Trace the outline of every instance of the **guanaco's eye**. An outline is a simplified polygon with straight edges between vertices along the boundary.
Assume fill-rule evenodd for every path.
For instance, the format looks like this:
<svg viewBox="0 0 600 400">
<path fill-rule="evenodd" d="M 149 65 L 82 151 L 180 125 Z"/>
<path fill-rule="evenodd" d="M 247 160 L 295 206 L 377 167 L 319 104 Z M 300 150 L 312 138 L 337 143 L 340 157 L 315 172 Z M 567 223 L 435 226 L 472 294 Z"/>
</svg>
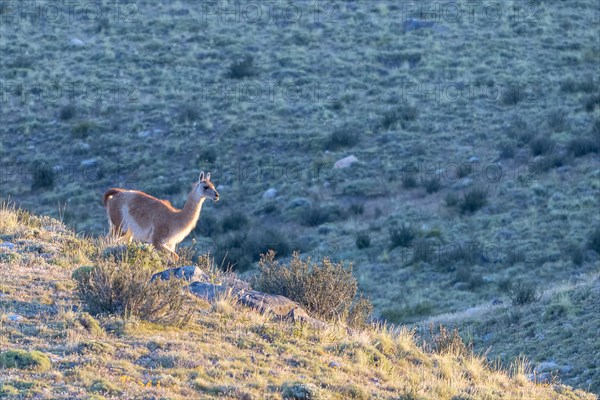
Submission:
<svg viewBox="0 0 600 400">
<path fill-rule="evenodd" d="M 202 188 L 204 188 L 204 190 L 208 190 L 209 188 L 210 187 L 206 185 Z"/>
</svg>

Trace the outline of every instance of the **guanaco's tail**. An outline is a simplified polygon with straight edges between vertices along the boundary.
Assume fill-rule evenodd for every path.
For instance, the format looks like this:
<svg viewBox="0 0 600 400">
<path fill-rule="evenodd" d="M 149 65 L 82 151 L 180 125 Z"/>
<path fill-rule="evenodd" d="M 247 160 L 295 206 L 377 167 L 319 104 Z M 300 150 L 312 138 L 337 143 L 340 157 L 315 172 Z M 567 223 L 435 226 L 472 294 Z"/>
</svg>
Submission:
<svg viewBox="0 0 600 400">
<path fill-rule="evenodd" d="M 106 208 L 108 200 L 114 195 L 120 193 L 124 191 L 123 189 L 115 188 L 111 188 L 106 191 L 103 196 L 103 204 Z"/>
</svg>

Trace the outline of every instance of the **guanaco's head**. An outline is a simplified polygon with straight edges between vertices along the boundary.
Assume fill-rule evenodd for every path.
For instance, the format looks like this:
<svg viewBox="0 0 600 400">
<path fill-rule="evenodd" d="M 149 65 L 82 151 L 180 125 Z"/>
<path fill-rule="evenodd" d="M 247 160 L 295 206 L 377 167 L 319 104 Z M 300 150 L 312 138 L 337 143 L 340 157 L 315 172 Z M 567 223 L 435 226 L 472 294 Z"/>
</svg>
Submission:
<svg viewBox="0 0 600 400">
<path fill-rule="evenodd" d="M 209 198 L 215 201 L 219 201 L 219 195 L 214 185 L 210 180 L 210 173 L 204 174 L 203 170 L 199 176 L 198 182 L 194 184 L 194 188 L 193 190 L 198 197 L 199 198 Z"/>
</svg>

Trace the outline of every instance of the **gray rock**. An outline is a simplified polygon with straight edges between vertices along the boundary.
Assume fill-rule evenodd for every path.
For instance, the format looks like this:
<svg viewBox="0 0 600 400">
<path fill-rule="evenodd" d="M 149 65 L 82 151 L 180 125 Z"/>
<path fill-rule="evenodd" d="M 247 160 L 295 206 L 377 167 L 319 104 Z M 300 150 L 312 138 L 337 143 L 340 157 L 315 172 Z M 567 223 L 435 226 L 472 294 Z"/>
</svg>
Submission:
<svg viewBox="0 0 600 400">
<path fill-rule="evenodd" d="M 436 24 L 432 21 L 425 21 L 411 18 L 403 22 L 402 27 L 405 33 L 407 32 L 425 28 L 431 28 Z"/>
<path fill-rule="evenodd" d="M 163 280 L 169 280 L 171 276 L 175 276 L 176 278 L 183 279 L 190 282 L 208 282 L 210 278 L 207 273 L 206 273 L 199 268 L 195 266 L 181 266 L 183 267 L 173 268 L 154 274 L 151 279 L 151 282 L 159 278 Z"/>
<path fill-rule="evenodd" d="M 268 188 L 264 193 L 262 197 L 264 198 L 262 199 L 272 199 L 276 197 L 277 195 L 278 194 L 276 189 L 274 188 Z"/>
<path fill-rule="evenodd" d="M 71 38 L 69 42 L 70 45 L 78 47 L 82 47 L 86 44 L 80 39 L 76 38 Z"/>
<path fill-rule="evenodd" d="M 539 373 L 556 371 L 559 369 L 559 365 L 557 363 L 550 361 L 546 361 L 548 362 L 543 362 L 539 364 L 535 367 L 535 372 Z"/>
<path fill-rule="evenodd" d="M 311 201 L 305 198 L 301 197 L 299 197 L 291 200 L 286 207 L 287 209 L 306 208 L 310 208 L 312 204 Z"/>
<path fill-rule="evenodd" d="M 80 165 L 83 167 L 92 167 L 97 165 L 98 163 L 97 159 L 93 158 L 89 159 L 88 159 L 81 161 Z"/>
<path fill-rule="evenodd" d="M 243 294 L 240 298 L 241 303 L 246 306 L 254 309 L 262 313 L 271 312 L 278 316 L 284 318 L 295 308 L 299 307 L 297 303 L 283 296 L 268 294 L 252 290 L 252 291 Z"/>
<path fill-rule="evenodd" d="M 17 322 L 22 320 L 23 318 L 24 317 L 18 314 L 12 314 L 8 316 L 8 320 L 12 322 Z"/>
<path fill-rule="evenodd" d="M 480 161 L 479 157 L 475 156 L 473 156 L 469 158 L 468 162 L 471 163 L 476 163 Z"/>
<path fill-rule="evenodd" d="M 1 244 L 0 242 L 0 247 L 4 247 L 10 249 L 8 250 L 13 250 L 15 246 L 15 244 L 10 242 L 2 242 Z"/>
<path fill-rule="evenodd" d="M 339 362 L 335 361 L 331 361 L 329 364 L 329 367 L 332 368 L 337 368 L 341 367 L 341 364 Z"/>
<path fill-rule="evenodd" d="M 466 178 L 461 178 L 459 181 L 452 185 L 452 188 L 456 190 L 458 190 L 466 188 L 472 185 L 473 181 L 474 180 L 468 177 L 464 177 Z"/>
<path fill-rule="evenodd" d="M 217 285 L 209 283 L 203 282 L 194 282 L 188 286 L 191 293 L 210 302 L 213 302 L 219 298 L 227 295 L 231 294 L 231 288 L 223 285 Z"/>
</svg>

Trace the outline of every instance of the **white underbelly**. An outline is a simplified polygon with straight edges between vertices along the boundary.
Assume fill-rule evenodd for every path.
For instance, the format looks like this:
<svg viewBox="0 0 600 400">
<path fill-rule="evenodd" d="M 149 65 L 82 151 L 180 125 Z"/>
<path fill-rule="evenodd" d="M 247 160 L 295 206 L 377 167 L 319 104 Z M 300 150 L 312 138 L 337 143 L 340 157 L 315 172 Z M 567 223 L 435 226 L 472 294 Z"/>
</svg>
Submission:
<svg viewBox="0 0 600 400">
<path fill-rule="evenodd" d="M 125 208 L 123 217 L 126 225 L 126 229 L 131 232 L 133 240 L 148 242 L 152 242 L 152 236 L 153 230 L 152 226 L 148 227 L 149 228 L 144 229 L 131 217 L 127 209 Z"/>
</svg>

